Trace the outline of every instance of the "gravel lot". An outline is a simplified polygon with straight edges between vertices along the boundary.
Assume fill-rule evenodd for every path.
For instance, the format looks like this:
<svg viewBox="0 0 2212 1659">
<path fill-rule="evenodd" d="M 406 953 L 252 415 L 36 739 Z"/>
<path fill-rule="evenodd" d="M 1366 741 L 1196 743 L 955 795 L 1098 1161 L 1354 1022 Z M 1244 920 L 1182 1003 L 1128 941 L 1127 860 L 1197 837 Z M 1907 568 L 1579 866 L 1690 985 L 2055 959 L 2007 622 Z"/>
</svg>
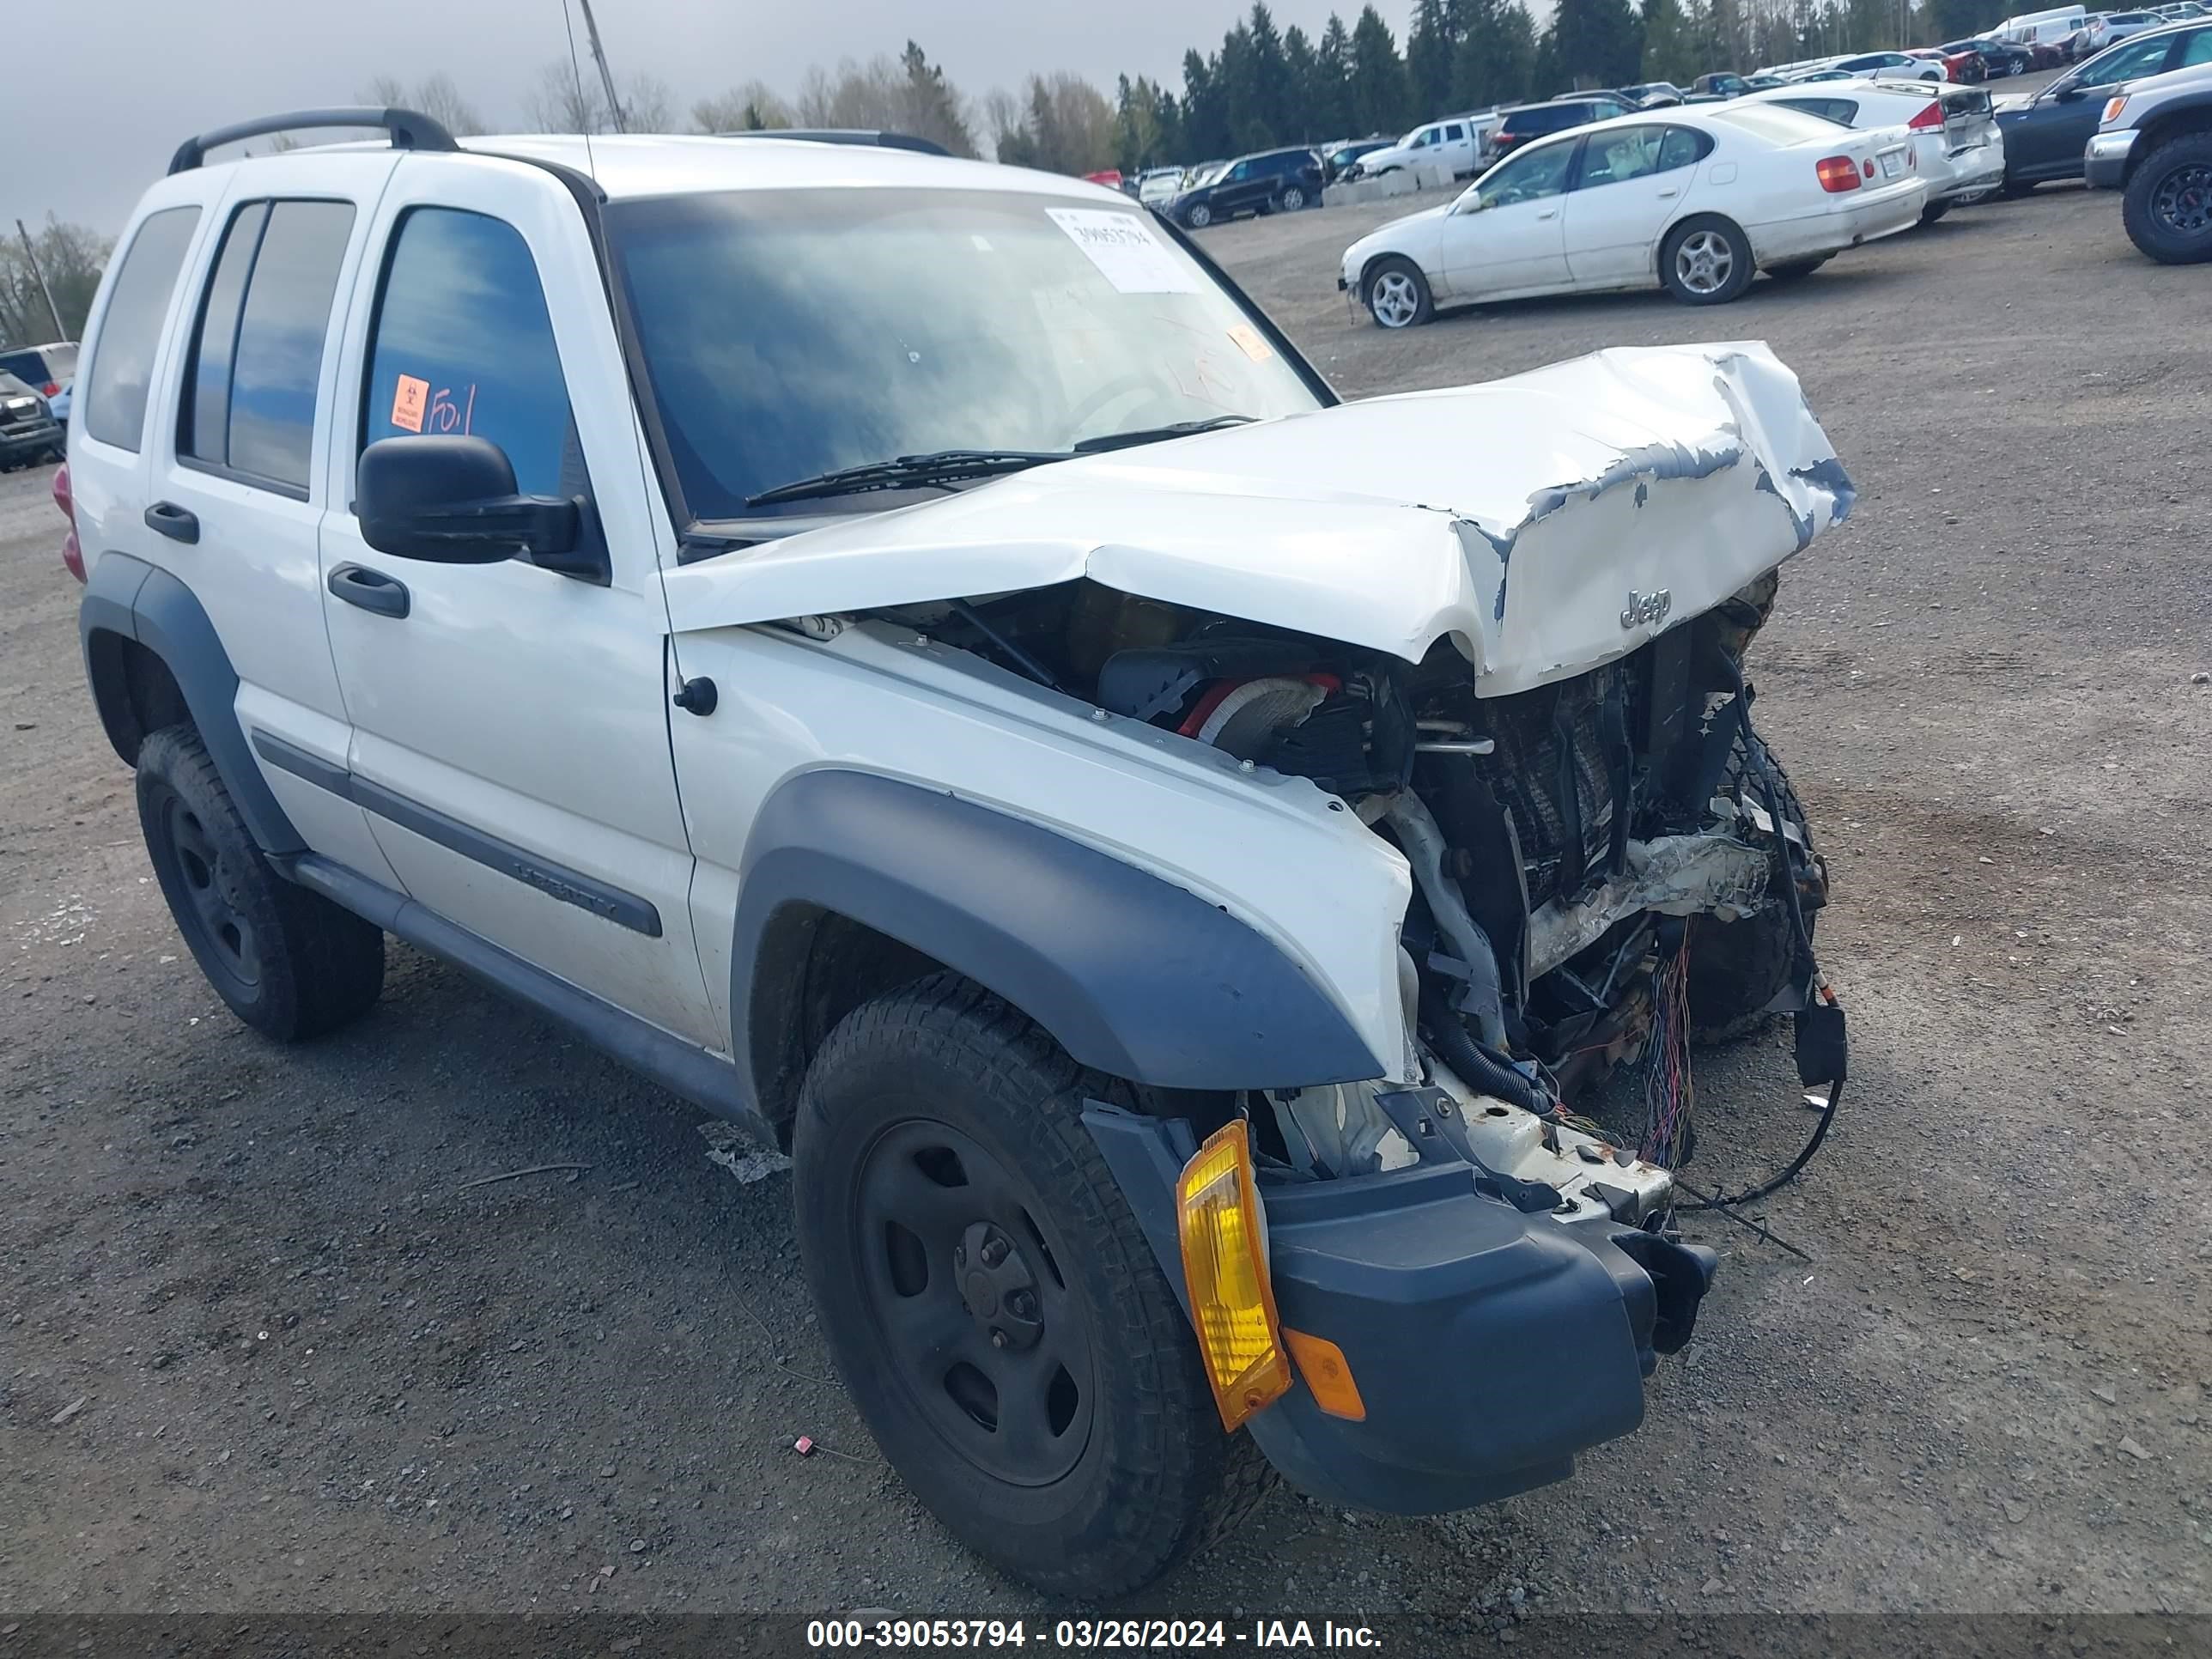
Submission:
<svg viewBox="0 0 2212 1659">
<path fill-rule="evenodd" d="M 1382 213 L 1338 210 L 1220 228 L 1206 241 L 1350 395 L 1485 380 L 1607 344 L 1762 337 L 1796 368 L 1862 490 L 1856 517 L 1786 573 L 1778 616 L 1753 653 L 1763 728 L 1790 762 L 1829 853 L 1837 892 L 1820 937 L 1853 1017 L 1854 1077 L 1835 1137 L 1802 1182 L 1762 1209 L 1812 1265 L 1717 1221 L 1696 1230 L 1726 1258 L 1696 1344 L 1653 1379 L 1644 1430 L 1587 1458 L 1578 1480 L 1474 1514 L 1419 1522 L 1343 1515 L 1279 1492 L 1244 1532 L 1142 1604 L 1161 1613 L 1395 1616 L 1441 1647 L 1516 1613 L 1539 1626 L 1564 1611 L 2212 1611 L 2212 1190 L 2199 1085 L 2212 1056 L 2202 988 L 2212 966 L 2212 684 L 2203 498 L 2212 337 L 2203 270 L 2154 266 L 2126 243 L 2113 198 L 2065 189 L 1966 211 L 1713 314 L 1642 296 L 1517 304 L 1385 337 L 1334 293 L 1335 254 Z M 747 1182 L 713 1160 L 696 1113 L 404 948 L 376 1013 L 337 1040 L 281 1054 L 231 1021 L 186 958 L 146 872 L 126 774 L 103 742 L 85 693 L 45 469 L 0 485 L 0 1610 L 838 1609 L 995 1615 L 1053 1611 L 959 1553 L 888 1474 L 835 1383 L 803 1298 L 781 1173 Z M 1804 1127 L 1779 1036 L 1702 1062 L 1709 1179 L 1739 1178 L 1728 1139 L 1779 1147 Z M 471 1178 L 553 1162 L 588 1168 L 460 1190 Z"/>
</svg>

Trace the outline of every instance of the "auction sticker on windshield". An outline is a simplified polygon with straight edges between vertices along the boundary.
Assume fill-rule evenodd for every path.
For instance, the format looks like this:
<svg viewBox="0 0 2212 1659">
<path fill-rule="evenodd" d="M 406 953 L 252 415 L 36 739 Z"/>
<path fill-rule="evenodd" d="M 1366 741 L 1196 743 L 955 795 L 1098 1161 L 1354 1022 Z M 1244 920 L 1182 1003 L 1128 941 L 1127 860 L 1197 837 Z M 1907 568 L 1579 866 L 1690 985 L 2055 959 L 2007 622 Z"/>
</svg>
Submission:
<svg viewBox="0 0 2212 1659">
<path fill-rule="evenodd" d="M 1116 211 L 1049 207 L 1045 211 L 1117 290 L 1125 293 L 1197 292 L 1194 273 L 1177 260 L 1139 215 Z"/>
</svg>

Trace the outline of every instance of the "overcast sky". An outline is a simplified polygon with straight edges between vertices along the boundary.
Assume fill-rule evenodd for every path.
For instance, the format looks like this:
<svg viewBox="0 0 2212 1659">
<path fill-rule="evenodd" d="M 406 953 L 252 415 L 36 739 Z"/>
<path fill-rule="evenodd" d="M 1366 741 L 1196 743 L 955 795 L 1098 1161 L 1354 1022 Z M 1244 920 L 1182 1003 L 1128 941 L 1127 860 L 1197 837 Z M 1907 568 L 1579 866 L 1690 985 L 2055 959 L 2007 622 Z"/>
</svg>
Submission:
<svg viewBox="0 0 2212 1659">
<path fill-rule="evenodd" d="M 0 178 L 0 227 L 53 213 L 112 234 L 181 139 L 198 131 L 278 109 L 351 101 L 380 71 L 411 78 L 443 68 L 495 127 L 518 120 L 524 90 L 546 60 L 567 54 L 560 0 L 9 0 L 9 34 L 19 118 Z M 672 85 L 680 110 L 702 95 L 757 76 L 789 93 L 811 64 L 897 52 L 912 34 L 971 99 L 1036 70 L 1078 71 L 1109 90 L 1118 72 L 1153 74 L 1179 86 L 1182 53 L 1194 44 L 1211 50 L 1249 0 L 592 0 L 617 76 L 649 70 Z M 1356 16 L 1358 0 L 1272 0 L 1278 26 L 1302 25 L 1316 39 L 1332 9 Z M 1413 0 L 1384 0 L 1380 8 L 1399 36 Z"/>
</svg>

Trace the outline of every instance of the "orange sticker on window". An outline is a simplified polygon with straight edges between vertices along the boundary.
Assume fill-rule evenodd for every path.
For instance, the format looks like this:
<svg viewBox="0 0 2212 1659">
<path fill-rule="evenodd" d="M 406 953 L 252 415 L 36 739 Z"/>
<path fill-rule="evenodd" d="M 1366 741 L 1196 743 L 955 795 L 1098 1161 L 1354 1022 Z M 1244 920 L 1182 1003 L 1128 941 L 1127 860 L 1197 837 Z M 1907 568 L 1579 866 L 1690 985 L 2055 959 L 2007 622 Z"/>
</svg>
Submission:
<svg viewBox="0 0 2212 1659">
<path fill-rule="evenodd" d="M 1256 362 L 1267 361 L 1275 355 L 1272 348 L 1257 330 L 1249 324 L 1240 323 L 1231 326 L 1228 331 L 1231 338 L 1249 359 Z"/>
<path fill-rule="evenodd" d="M 427 380 L 401 374 L 398 379 L 390 418 L 392 425 L 418 434 L 422 430 L 426 406 L 430 388 Z"/>
</svg>

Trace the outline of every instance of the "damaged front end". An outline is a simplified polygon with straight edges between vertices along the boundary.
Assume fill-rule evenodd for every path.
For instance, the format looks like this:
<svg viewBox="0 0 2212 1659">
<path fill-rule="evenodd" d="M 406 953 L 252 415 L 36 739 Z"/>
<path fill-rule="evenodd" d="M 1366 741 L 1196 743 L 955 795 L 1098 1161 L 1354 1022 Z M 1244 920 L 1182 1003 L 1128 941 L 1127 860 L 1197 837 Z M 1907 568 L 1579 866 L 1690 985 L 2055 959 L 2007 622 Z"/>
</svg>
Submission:
<svg viewBox="0 0 2212 1659">
<path fill-rule="evenodd" d="M 955 497 L 671 573 L 667 592 L 678 629 L 775 624 L 995 720 L 1018 692 L 1030 764 L 993 777 L 984 805 L 1059 826 L 1252 922 L 1360 1022 L 1382 1074 L 1306 1085 L 1162 1089 L 1133 1110 L 1093 1101 L 1085 1118 L 1179 1293 L 1176 1179 L 1205 1137 L 1234 1124 L 1249 1138 L 1273 1292 L 1283 1328 L 1333 1343 L 1358 1381 L 1364 1416 L 1333 1415 L 1303 1381 L 1249 1421 L 1269 1457 L 1309 1490 L 1341 1502 L 1409 1512 L 1465 1507 L 1565 1475 L 1577 1452 L 1635 1427 L 1650 1369 L 1690 1337 L 1714 1261 L 1673 1230 L 1690 1151 L 1688 1044 L 1794 1012 L 1803 1081 L 1827 1086 L 1818 1146 L 1844 1073 L 1841 1017 L 1812 953 L 1828 875 L 1789 781 L 1753 728 L 1745 653 L 1775 604 L 1778 567 L 1850 510 L 1851 488 L 1788 371 L 1758 345 L 1618 351 L 1490 385 L 1346 406 L 1035 471 Z M 1316 917 L 1346 879 L 1313 853 L 1330 836 L 1389 870 L 1403 915 L 1376 915 L 1372 881 L 1326 938 Z M 1074 750 L 1112 787 L 1048 798 L 1047 767 Z M 1606 1085 L 1629 1067 L 1646 1079 L 1637 1098 Z"/>
</svg>

